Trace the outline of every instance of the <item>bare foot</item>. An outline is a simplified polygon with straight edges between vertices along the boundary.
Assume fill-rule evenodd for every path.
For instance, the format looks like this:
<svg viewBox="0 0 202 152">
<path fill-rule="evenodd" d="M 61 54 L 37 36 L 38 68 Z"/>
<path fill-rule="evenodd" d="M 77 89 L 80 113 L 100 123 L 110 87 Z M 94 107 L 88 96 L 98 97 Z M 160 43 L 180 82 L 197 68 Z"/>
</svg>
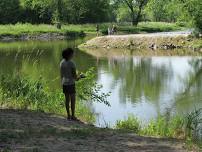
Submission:
<svg viewBox="0 0 202 152">
<path fill-rule="evenodd" d="M 73 116 L 72 115 L 71 120 L 76 121 L 80 121 L 77 117 Z"/>
<path fill-rule="evenodd" d="M 67 116 L 67 120 L 70 121 L 71 120 L 71 116 Z"/>
</svg>

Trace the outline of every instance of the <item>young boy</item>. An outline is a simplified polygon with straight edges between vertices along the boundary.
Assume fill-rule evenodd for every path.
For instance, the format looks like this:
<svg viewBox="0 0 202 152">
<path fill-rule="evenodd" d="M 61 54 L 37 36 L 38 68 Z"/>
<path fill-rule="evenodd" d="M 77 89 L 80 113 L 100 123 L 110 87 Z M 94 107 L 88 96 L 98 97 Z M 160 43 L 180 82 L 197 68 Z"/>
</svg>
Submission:
<svg viewBox="0 0 202 152">
<path fill-rule="evenodd" d="M 63 92 L 65 96 L 65 102 L 67 114 L 67 119 L 70 120 L 78 120 L 75 116 L 75 110 L 76 94 L 75 85 L 75 81 L 79 80 L 81 77 L 82 76 L 78 77 L 76 73 L 76 67 L 74 63 L 71 59 L 72 59 L 74 54 L 74 50 L 70 48 L 66 48 L 68 49 L 63 50 L 62 55 L 63 59 L 60 64 L 61 77 L 63 89 Z M 71 116 L 70 113 L 69 106 L 71 100 Z"/>
</svg>

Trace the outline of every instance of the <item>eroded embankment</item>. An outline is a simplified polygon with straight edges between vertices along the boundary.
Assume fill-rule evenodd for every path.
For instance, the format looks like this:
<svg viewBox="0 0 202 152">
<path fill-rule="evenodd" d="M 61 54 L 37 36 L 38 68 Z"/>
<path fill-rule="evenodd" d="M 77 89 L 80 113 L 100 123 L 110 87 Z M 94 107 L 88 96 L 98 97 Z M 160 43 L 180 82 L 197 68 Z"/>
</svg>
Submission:
<svg viewBox="0 0 202 152">
<path fill-rule="evenodd" d="M 63 32 L 65 33 L 27 33 L 16 35 L 9 35 L 11 34 L 5 35 L 0 35 L 0 41 L 5 42 L 12 41 L 16 41 L 20 40 L 21 41 L 36 40 L 45 41 L 58 40 L 62 40 L 66 39 L 75 38 L 84 37 L 86 34 L 82 32 L 65 32 L 67 33 Z"/>
<path fill-rule="evenodd" d="M 0 151 L 10 151 L 14 152 L 21 151 L 34 151 L 65 152 L 79 151 L 80 152 L 84 151 L 93 152 L 97 151 L 100 152 L 120 152 L 118 151 L 127 152 L 185 152 L 185 150 L 182 141 L 174 139 L 166 139 L 147 137 L 142 137 L 131 133 L 127 133 L 121 132 L 117 130 L 96 128 L 96 127 L 78 122 L 68 121 L 62 117 L 40 113 L 28 111 L 12 110 L 6 110 L 0 109 Z"/>
<path fill-rule="evenodd" d="M 115 49 L 113 48 L 122 49 L 149 49 L 154 49 L 154 50 L 158 49 L 162 49 L 166 50 L 171 49 L 181 49 L 186 48 L 193 49 L 195 48 L 192 48 L 191 42 L 195 40 L 189 38 L 189 33 L 183 33 L 171 32 L 169 33 L 162 33 L 148 34 L 144 34 L 124 35 L 119 35 L 107 36 L 97 37 L 91 40 L 90 40 L 83 44 L 78 47 L 81 48 L 100 48 Z"/>
</svg>

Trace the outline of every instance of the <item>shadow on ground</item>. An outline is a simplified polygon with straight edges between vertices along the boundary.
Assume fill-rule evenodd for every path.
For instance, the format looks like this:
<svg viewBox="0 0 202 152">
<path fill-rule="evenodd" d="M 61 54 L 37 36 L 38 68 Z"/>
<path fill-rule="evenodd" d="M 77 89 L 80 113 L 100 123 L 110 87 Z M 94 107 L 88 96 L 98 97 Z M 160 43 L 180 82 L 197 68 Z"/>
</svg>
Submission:
<svg viewBox="0 0 202 152">
<path fill-rule="evenodd" d="M 120 131 L 109 129 L 102 129 L 89 125 L 79 122 L 68 121 L 64 118 L 59 116 L 37 112 L 31 111 L 9 110 L 2 109 L 0 112 L 0 151 L 26 151 L 41 152 L 45 151 L 56 152 L 72 152 L 76 151 L 83 152 L 81 151 L 92 152 L 158 152 L 185 152 L 182 142 L 174 139 L 162 139 L 147 137 L 141 137 L 131 133 L 124 133 Z"/>
</svg>

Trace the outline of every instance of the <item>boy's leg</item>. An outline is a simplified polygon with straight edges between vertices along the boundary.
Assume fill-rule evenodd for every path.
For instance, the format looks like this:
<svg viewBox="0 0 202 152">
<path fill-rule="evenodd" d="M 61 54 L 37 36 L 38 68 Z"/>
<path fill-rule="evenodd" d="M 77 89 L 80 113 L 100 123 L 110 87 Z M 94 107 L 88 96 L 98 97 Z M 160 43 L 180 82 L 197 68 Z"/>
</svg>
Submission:
<svg viewBox="0 0 202 152">
<path fill-rule="evenodd" d="M 71 101 L 71 108 L 72 114 L 72 118 L 75 118 L 75 109 L 76 97 L 75 93 L 70 95 Z"/>
<path fill-rule="evenodd" d="M 70 119 L 70 112 L 69 108 L 70 100 L 70 95 L 67 93 L 65 93 L 65 103 L 67 115 L 67 118 Z"/>
</svg>

